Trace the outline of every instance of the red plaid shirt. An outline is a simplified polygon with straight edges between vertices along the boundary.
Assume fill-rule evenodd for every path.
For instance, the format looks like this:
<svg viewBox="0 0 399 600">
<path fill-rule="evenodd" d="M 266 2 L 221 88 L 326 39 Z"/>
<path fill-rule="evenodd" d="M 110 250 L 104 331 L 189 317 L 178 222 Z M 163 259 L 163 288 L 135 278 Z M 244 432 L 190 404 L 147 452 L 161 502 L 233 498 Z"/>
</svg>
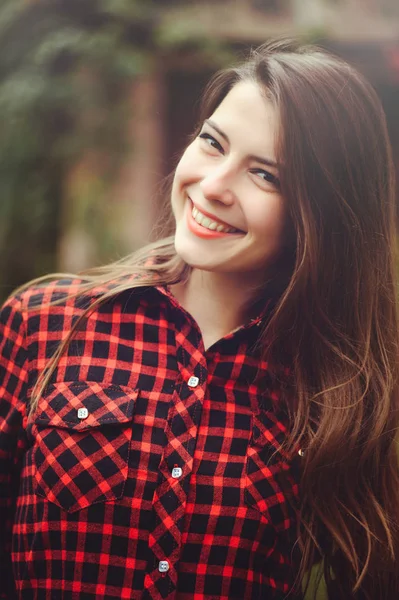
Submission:
<svg viewBox="0 0 399 600">
<path fill-rule="evenodd" d="M 82 326 L 58 366 L 33 418 L 28 420 L 26 410 L 32 386 L 51 355 L 83 309 L 82 299 L 69 299 L 61 305 L 47 306 L 49 301 L 76 290 L 73 282 L 58 282 L 30 289 L 8 301 L 1 311 L 0 386 L 0 598 L 57 600 L 166 599 L 196 600 L 285 598 L 295 578 L 292 554 L 296 536 L 296 504 L 300 457 L 290 461 L 276 449 L 286 434 L 286 420 L 271 385 L 267 364 L 260 361 L 254 346 L 260 331 L 257 320 L 231 333 L 205 351 L 198 325 L 164 288 L 142 288 L 124 292 L 96 308 Z M 258 367 L 261 373 L 262 391 L 255 381 Z"/>
</svg>

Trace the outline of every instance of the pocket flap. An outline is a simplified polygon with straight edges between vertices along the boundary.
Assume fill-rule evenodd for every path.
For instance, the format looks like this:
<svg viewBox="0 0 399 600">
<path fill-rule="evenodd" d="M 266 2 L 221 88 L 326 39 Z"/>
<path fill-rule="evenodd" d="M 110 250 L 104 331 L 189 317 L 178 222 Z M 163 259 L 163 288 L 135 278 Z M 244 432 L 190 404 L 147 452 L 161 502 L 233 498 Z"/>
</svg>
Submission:
<svg viewBox="0 0 399 600">
<path fill-rule="evenodd" d="M 135 401 L 139 391 L 116 385 L 104 385 L 97 382 L 61 382 L 48 386 L 39 405 L 40 409 L 34 421 L 36 425 L 50 427 L 54 427 L 82 431 L 104 425 L 108 425 L 126 423 L 132 420 Z"/>
</svg>

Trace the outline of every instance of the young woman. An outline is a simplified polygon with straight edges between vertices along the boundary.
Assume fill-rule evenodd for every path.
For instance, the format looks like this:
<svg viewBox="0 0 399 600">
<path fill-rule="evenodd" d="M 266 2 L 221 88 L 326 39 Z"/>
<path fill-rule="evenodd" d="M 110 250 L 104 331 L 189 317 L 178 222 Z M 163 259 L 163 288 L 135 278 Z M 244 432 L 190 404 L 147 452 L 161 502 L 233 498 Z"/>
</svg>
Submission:
<svg viewBox="0 0 399 600">
<path fill-rule="evenodd" d="M 394 599 L 399 591 L 398 544 L 399 484 L 397 453 L 398 414 L 398 329 L 395 280 L 395 218 L 393 168 L 384 115 L 373 88 L 347 64 L 315 48 L 279 40 L 257 49 L 243 65 L 217 73 L 204 93 L 200 125 L 176 168 L 170 199 L 176 225 L 175 235 L 147 247 L 132 257 L 79 278 L 34 283 L 10 297 L 1 314 L 0 482 L 1 597 L 23 599 L 168 599 L 191 600 L 289 598 Z"/>
</svg>

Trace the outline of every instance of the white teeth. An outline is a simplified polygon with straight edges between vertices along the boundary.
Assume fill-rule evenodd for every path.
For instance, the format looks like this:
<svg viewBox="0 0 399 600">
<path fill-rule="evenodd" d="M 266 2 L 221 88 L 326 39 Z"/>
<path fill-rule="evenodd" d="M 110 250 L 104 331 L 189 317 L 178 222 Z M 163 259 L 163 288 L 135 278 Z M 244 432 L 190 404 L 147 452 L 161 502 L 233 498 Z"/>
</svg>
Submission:
<svg viewBox="0 0 399 600">
<path fill-rule="evenodd" d="M 217 222 L 213 221 L 208 217 L 204 215 L 195 207 L 193 207 L 192 212 L 192 216 L 197 223 L 206 228 L 211 230 L 215 230 L 221 232 L 229 233 L 239 231 L 234 228 L 223 225 Z"/>
</svg>

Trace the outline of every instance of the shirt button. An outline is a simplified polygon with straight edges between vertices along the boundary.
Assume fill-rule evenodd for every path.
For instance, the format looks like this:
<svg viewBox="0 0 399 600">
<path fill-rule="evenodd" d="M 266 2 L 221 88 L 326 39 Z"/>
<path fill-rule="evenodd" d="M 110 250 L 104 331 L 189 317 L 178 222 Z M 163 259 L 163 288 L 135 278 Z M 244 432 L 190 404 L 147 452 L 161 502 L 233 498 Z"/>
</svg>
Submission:
<svg viewBox="0 0 399 600">
<path fill-rule="evenodd" d="M 160 561 L 158 566 L 159 572 L 164 573 L 168 572 L 170 567 L 168 561 Z"/>
<path fill-rule="evenodd" d="M 198 386 L 199 382 L 199 378 L 195 376 L 191 376 L 187 382 L 188 386 L 194 388 Z"/>
<path fill-rule="evenodd" d="M 82 420 L 87 418 L 89 413 L 87 408 L 83 407 L 84 408 L 79 408 L 77 412 L 78 419 L 80 419 Z"/>
<path fill-rule="evenodd" d="M 174 467 L 172 471 L 172 477 L 176 479 L 180 478 L 182 475 L 182 469 L 179 467 Z"/>
</svg>

